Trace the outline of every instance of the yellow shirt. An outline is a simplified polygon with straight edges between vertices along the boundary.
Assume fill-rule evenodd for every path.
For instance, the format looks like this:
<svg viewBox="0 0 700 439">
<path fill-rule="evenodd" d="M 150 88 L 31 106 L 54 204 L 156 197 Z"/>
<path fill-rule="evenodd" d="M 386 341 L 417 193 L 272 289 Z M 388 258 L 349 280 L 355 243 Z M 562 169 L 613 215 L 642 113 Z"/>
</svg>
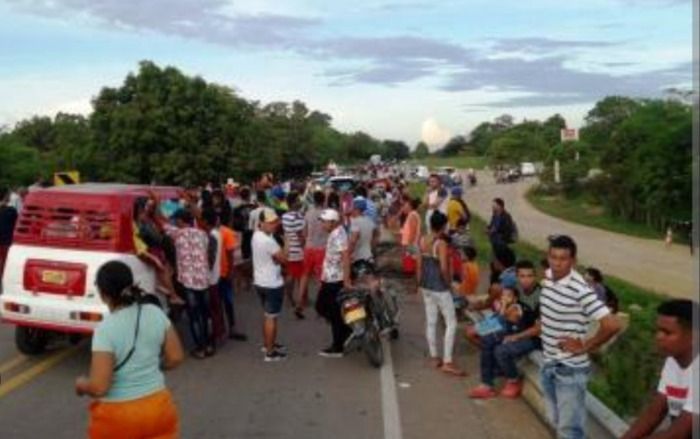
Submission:
<svg viewBox="0 0 700 439">
<path fill-rule="evenodd" d="M 451 229 L 456 229 L 459 221 L 465 213 L 463 208 L 459 201 L 454 199 L 450 199 L 447 205 L 447 215 L 449 227 Z"/>
</svg>

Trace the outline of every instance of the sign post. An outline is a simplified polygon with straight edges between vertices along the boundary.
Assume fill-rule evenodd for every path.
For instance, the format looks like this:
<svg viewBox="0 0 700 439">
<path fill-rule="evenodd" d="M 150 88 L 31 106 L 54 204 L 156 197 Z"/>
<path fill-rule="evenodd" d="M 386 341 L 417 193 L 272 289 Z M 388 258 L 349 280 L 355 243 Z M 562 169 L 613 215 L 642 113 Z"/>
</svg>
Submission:
<svg viewBox="0 0 700 439">
<path fill-rule="evenodd" d="M 62 172 L 56 172 L 54 175 L 54 185 L 59 186 L 76 184 L 80 184 L 80 173 L 77 171 L 66 171 Z"/>
</svg>

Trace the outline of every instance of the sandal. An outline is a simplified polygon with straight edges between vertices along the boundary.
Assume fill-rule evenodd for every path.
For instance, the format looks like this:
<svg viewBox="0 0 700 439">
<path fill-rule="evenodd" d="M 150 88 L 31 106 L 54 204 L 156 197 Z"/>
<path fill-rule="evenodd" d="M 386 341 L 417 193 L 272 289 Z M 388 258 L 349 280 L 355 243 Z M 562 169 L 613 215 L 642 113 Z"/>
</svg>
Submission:
<svg viewBox="0 0 700 439">
<path fill-rule="evenodd" d="M 441 368 L 442 372 L 453 375 L 458 377 L 462 377 L 466 376 L 466 373 L 455 366 L 454 363 L 444 363 Z"/>
<path fill-rule="evenodd" d="M 207 356 L 204 350 L 194 350 L 191 352 L 191 356 L 196 359 L 201 360 L 206 358 Z"/>
<path fill-rule="evenodd" d="M 434 357 L 430 359 L 430 362 L 431 366 L 437 369 L 441 368 L 443 364 L 442 360 L 440 358 Z"/>
</svg>

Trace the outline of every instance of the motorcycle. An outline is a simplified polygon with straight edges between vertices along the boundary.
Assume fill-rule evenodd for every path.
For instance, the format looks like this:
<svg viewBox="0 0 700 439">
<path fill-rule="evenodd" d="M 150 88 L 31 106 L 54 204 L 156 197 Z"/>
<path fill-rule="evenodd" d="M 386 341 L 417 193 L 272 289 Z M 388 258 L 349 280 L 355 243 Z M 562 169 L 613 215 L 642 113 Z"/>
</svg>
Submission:
<svg viewBox="0 0 700 439">
<path fill-rule="evenodd" d="M 399 313 L 397 297 L 393 290 L 383 288 L 382 281 L 376 275 L 373 265 L 366 261 L 357 261 L 352 268 L 352 275 L 354 282 L 353 288 L 340 294 L 338 298 L 344 322 L 351 328 L 352 332 L 346 341 L 345 346 L 345 351 L 362 350 L 365 354 L 369 363 L 375 367 L 379 367 L 383 364 L 384 356 L 381 340 L 381 334 L 388 334 L 393 341 L 399 337 L 398 322 Z"/>
</svg>

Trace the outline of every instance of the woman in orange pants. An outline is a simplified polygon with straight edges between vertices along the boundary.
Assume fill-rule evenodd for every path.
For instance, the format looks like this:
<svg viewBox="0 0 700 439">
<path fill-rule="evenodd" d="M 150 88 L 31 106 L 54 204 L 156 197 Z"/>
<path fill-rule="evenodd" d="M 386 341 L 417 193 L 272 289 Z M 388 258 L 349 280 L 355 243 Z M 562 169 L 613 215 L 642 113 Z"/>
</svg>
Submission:
<svg viewBox="0 0 700 439">
<path fill-rule="evenodd" d="M 90 420 L 87 435 L 92 439 L 171 439 L 179 437 L 179 424 L 177 410 L 170 394 L 166 388 L 161 368 L 172 369 L 181 363 L 184 357 L 180 340 L 168 319 L 158 306 L 145 303 L 142 297 L 143 292 L 134 285 L 132 272 L 124 262 L 114 261 L 105 264 L 98 270 L 96 281 L 102 300 L 108 305 L 110 312 L 96 328 L 93 336 L 91 365 L 89 377 L 79 377 L 74 385 L 78 396 L 88 395 L 95 399 L 90 406 Z M 160 357 L 161 351 L 163 355 L 162 363 Z"/>
</svg>

